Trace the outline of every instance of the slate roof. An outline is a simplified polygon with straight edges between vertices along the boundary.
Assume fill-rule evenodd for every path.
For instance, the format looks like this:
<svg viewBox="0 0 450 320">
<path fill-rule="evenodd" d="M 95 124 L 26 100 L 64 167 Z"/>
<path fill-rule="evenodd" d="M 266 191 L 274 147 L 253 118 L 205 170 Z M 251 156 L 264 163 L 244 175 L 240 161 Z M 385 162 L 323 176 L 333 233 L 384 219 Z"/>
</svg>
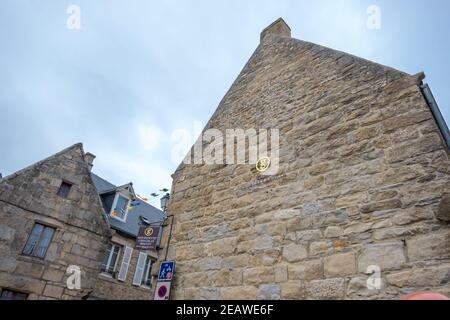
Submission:
<svg viewBox="0 0 450 320">
<path fill-rule="evenodd" d="M 116 186 L 109 182 L 103 179 L 97 175 L 93 173 L 91 173 L 91 176 L 97 190 L 99 194 L 103 193 L 111 189 L 116 188 Z"/>
<path fill-rule="evenodd" d="M 151 225 L 162 225 L 162 222 L 166 216 L 164 212 L 139 199 L 137 199 L 130 204 L 134 207 L 127 215 L 127 219 L 125 223 L 113 218 L 108 214 L 107 214 L 111 227 L 116 230 L 128 234 L 129 236 L 136 237 L 140 227 L 144 225 L 141 218 L 142 217 L 152 223 L 159 222 Z M 92 179 L 96 187 L 98 193 L 101 194 L 114 191 L 118 187 L 106 180 L 91 172 Z"/>
</svg>

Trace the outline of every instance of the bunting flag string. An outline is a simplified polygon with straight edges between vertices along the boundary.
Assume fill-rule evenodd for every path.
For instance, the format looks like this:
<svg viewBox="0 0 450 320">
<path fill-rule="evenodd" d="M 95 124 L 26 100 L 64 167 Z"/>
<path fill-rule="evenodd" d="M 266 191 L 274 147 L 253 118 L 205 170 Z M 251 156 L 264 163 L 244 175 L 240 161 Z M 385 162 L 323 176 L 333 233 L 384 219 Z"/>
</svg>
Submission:
<svg viewBox="0 0 450 320">
<path fill-rule="evenodd" d="M 145 202 L 148 202 L 149 200 L 149 198 L 138 195 L 136 196 L 141 200 Z"/>
</svg>

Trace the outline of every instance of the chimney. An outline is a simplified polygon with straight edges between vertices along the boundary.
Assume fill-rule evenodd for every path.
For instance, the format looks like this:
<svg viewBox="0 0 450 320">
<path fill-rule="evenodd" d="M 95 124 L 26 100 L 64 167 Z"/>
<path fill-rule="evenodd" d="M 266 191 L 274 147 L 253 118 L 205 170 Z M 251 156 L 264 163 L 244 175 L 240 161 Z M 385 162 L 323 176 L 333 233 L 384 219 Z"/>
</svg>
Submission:
<svg viewBox="0 0 450 320">
<path fill-rule="evenodd" d="M 87 163 L 89 167 L 89 171 L 92 171 L 93 166 L 93 162 L 96 157 L 96 156 L 91 153 L 87 152 L 84 157 L 86 162 Z"/>
<path fill-rule="evenodd" d="M 260 39 L 261 43 L 266 42 L 268 42 L 272 40 L 276 37 L 280 37 L 291 38 L 291 30 L 290 28 L 285 21 L 281 18 L 279 18 L 267 27 L 262 31 Z"/>
</svg>

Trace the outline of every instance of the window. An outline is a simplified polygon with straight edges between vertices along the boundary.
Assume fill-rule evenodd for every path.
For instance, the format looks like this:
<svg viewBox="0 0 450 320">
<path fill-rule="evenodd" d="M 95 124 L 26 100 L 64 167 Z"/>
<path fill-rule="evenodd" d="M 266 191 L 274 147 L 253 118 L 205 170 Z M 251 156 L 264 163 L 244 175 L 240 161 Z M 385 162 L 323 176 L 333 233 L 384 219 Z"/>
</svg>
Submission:
<svg viewBox="0 0 450 320">
<path fill-rule="evenodd" d="M 140 252 L 133 281 L 133 285 L 147 287 L 151 287 L 151 270 L 152 262 L 151 257 L 147 254 L 143 252 Z"/>
<path fill-rule="evenodd" d="M 28 294 L 14 291 L 8 290 L 2 290 L 1 293 L 0 300 L 25 300 L 28 298 Z"/>
<path fill-rule="evenodd" d="M 73 185 L 67 182 L 63 181 L 61 184 L 59 189 L 57 195 L 63 198 L 68 198 L 68 196 L 72 186 Z"/>
<path fill-rule="evenodd" d="M 152 261 L 150 256 L 148 255 L 147 255 L 145 263 L 143 276 L 141 282 L 141 286 L 150 287 L 151 287 L 151 271 Z"/>
<path fill-rule="evenodd" d="M 119 255 L 121 250 L 121 246 L 115 244 L 111 244 L 105 256 L 101 269 L 102 272 L 108 274 L 113 275 L 116 269 L 118 258 Z"/>
<path fill-rule="evenodd" d="M 33 228 L 25 246 L 22 253 L 25 255 L 30 256 L 37 257 L 43 259 L 45 256 L 54 234 L 55 230 L 54 228 L 45 226 L 40 224 L 35 224 Z"/>
<path fill-rule="evenodd" d="M 118 194 L 116 194 L 112 208 L 111 215 L 112 217 L 122 221 L 125 222 L 126 220 L 126 216 L 128 212 L 128 207 L 130 203 L 130 199 L 129 199 L 122 195 Z"/>
</svg>

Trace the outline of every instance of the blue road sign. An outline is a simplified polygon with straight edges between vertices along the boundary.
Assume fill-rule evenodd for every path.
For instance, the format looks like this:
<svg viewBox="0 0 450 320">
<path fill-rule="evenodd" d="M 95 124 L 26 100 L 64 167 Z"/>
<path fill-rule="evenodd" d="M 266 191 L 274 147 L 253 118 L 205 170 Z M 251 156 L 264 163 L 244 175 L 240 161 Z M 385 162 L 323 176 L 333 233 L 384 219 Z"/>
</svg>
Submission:
<svg viewBox="0 0 450 320">
<path fill-rule="evenodd" d="M 171 281 L 173 277 L 174 272 L 175 262 L 173 261 L 167 261 L 161 263 L 159 272 L 158 277 L 158 281 Z"/>
</svg>

